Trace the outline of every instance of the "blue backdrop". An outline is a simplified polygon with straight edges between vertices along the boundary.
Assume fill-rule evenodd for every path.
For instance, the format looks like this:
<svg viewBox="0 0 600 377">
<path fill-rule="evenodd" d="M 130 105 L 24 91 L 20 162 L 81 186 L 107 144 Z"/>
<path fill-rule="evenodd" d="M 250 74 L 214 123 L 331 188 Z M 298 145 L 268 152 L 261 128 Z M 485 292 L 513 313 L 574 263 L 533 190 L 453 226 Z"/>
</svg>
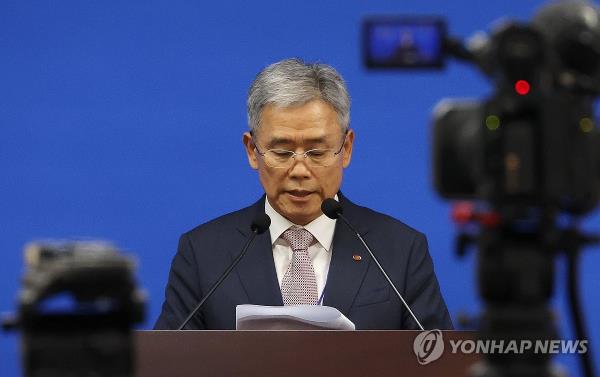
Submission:
<svg viewBox="0 0 600 377">
<path fill-rule="evenodd" d="M 454 320 L 460 311 L 476 312 L 479 307 L 474 279 L 474 256 L 459 261 L 453 254 L 453 227 L 449 220 L 449 204 L 439 199 L 431 188 L 430 113 L 437 101 L 444 97 L 483 97 L 492 87 L 476 70 L 452 61 L 444 72 L 367 72 L 360 62 L 360 23 L 366 14 L 444 14 L 454 35 L 465 38 L 478 30 L 487 30 L 492 22 L 502 16 L 528 20 L 542 1 L 405 0 L 399 3 L 381 0 L 307 1 L 76 1 L 34 1 L 1 0 L 0 5 L 0 239 L 0 312 L 13 311 L 22 268 L 22 246 L 31 239 L 84 237 L 108 239 L 139 257 L 139 282 L 150 292 L 146 327 L 150 327 L 158 315 L 169 268 L 180 233 L 214 217 L 253 203 L 262 192 L 255 172 L 248 167 L 240 138 L 246 128 L 245 95 L 254 75 L 267 64 L 291 56 L 333 64 L 346 79 L 353 101 L 351 125 L 357 134 L 353 161 L 345 176 L 343 191 L 354 201 L 399 218 L 427 234 L 440 283 Z M 596 357 L 600 356 L 600 324 L 598 320 L 600 280 L 594 270 L 600 263 L 599 248 L 587 251 L 582 260 L 582 295 Z M 0 339 L 0 376 L 18 376 L 17 336 L 1 334 Z M 566 308 L 563 260 L 558 261 L 555 307 L 564 337 L 572 337 Z M 597 213 L 586 222 L 586 228 L 600 228 L 600 217 Z M 575 357 L 561 357 L 577 376 Z"/>
</svg>

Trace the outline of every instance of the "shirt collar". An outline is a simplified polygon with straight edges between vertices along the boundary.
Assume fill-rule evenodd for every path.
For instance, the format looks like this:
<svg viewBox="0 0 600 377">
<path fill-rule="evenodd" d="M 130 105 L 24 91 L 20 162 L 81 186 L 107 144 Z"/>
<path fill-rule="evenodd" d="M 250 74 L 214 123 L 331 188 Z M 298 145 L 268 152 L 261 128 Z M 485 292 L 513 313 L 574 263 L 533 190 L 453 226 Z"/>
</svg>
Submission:
<svg viewBox="0 0 600 377">
<path fill-rule="evenodd" d="M 271 224 L 269 228 L 272 245 L 280 238 L 284 231 L 293 226 L 302 227 L 309 231 L 326 251 L 330 251 L 336 223 L 336 220 L 328 218 L 327 216 L 323 214 L 305 226 L 300 226 L 293 223 L 279 213 L 271 206 L 267 197 L 265 197 L 265 213 L 271 218 Z M 333 199 L 338 200 L 337 193 Z"/>
</svg>

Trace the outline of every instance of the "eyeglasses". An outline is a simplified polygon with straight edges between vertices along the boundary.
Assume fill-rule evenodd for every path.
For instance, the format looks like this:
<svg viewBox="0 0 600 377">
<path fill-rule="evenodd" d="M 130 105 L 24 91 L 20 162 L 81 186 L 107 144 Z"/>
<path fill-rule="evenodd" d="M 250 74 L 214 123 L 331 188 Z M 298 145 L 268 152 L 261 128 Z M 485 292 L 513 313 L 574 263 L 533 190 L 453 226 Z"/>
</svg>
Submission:
<svg viewBox="0 0 600 377">
<path fill-rule="evenodd" d="M 281 149 L 271 149 L 261 152 L 253 137 L 252 141 L 258 154 L 261 155 L 265 163 L 269 166 L 275 168 L 290 168 L 294 163 L 297 157 L 302 156 L 306 164 L 311 167 L 325 167 L 330 166 L 341 152 L 345 143 L 347 132 L 346 132 L 340 147 L 337 151 L 333 149 L 314 149 L 308 150 L 302 153 Z"/>
</svg>

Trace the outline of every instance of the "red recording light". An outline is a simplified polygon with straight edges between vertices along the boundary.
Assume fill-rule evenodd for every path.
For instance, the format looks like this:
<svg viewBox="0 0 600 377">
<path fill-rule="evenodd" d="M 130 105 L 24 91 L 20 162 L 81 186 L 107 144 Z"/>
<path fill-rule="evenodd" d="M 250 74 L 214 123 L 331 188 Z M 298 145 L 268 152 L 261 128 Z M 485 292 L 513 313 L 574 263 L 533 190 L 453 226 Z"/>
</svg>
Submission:
<svg viewBox="0 0 600 377">
<path fill-rule="evenodd" d="M 520 95 L 527 95 L 530 91 L 531 88 L 529 83 L 525 80 L 518 80 L 515 84 L 515 91 Z"/>
</svg>

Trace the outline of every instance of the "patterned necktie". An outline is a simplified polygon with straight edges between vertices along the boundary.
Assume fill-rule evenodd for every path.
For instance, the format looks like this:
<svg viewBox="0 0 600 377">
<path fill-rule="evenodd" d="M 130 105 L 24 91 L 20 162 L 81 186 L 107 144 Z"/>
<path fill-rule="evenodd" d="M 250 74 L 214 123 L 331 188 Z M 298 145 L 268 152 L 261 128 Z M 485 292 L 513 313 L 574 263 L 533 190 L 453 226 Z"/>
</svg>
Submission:
<svg viewBox="0 0 600 377">
<path fill-rule="evenodd" d="M 284 305 L 295 305 L 302 304 L 317 305 L 318 296 L 316 278 L 312 262 L 308 253 L 308 248 L 313 239 L 313 235 L 304 228 L 299 228 L 291 227 L 283 233 L 282 238 L 286 240 L 290 245 L 293 251 L 292 260 L 287 269 L 282 280 L 281 289 Z"/>
</svg>

